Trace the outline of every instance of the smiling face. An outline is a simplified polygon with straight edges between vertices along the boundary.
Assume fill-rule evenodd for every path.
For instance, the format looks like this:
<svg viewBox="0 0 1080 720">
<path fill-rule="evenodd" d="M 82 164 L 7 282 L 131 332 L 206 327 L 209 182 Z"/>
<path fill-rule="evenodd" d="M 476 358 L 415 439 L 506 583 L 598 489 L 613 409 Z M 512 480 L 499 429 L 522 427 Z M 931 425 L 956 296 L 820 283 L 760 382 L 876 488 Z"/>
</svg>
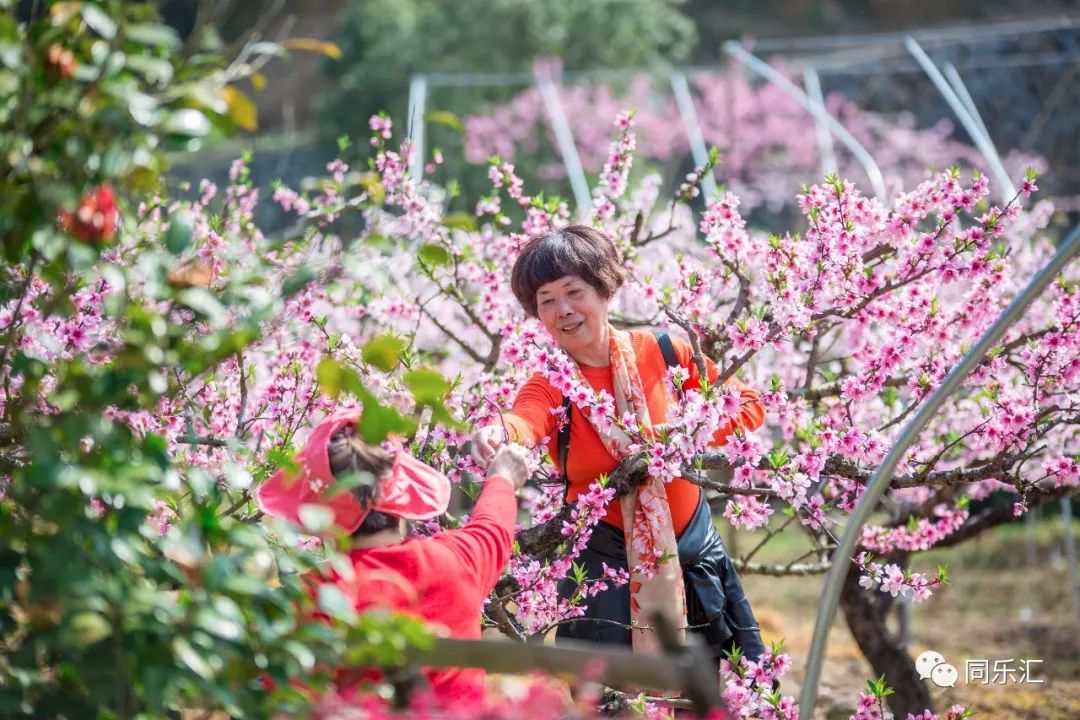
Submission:
<svg viewBox="0 0 1080 720">
<path fill-rule="evenodd" d="M 607 335 L 609 301 L 599 291 L 577 275 L 569 275 L 540 286 L 536 292 L 537 314 L 542 323 L 563 349 L 577 361 L 592 365 L 604 365 L 608 356 Z"/>
</svg>

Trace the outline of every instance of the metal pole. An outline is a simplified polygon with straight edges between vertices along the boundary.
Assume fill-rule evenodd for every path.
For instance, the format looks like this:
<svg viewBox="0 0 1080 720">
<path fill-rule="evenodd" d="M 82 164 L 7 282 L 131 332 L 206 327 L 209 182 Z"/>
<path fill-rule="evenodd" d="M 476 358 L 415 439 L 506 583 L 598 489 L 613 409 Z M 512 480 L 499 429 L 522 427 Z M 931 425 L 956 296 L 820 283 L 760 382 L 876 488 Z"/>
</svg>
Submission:
<svg viewBox="0 0 1080 720">
<path fill-rule="evenodd" d="M 694 161 L 697 166 L 704 166 L 708 161 L 708 150 L 703 136 L 691 93 L 685 75 L 681 72 L 677 71 L 672 73 L 670 81 L 673 92 L 687 136 L 688 141 Z M 702 186 L 705 192 L 706 201 L 717 196 L 717 186 L 712 170 L 709 170 L 702 180 Z"/>
<path fill-rule="evenodd" d="M 991 137 L 974 101 L 957 69 L 951 62 L 946 62 L 942 68 L 943 74 L 975 122 L 986 141 L 991 142 Z"/>
<path fill-rule="evenodd" d="M 422 178 L 425 161 L 425 111 L 428 82 L 425 75 L 413 75 L 410 84 L 410 90 L 407 115 L 407 135 L 411 142 L 411 158 L 409 172 L 413 180 L 418 182 Z"/>
<path fill-rule="evenodd" d="M 789 94 L 817 119 L 826 124 L 842 143 L 849 149 L 864 168 L 868 176 L 876 197 L 883 202 L 888 200 L 882 173 L 870 154 L 847 129 L 830 115 L 826 110 L 767 63 L 748 52 L 735 41 L 728 41 L 723 44 L 724 51 L 751 69 Z"/>
<path fill-rule="evenodd" d="M 955 66 L 948 62 L 944 67 L 944 74 L 979 127 L 997 165 L 1004 168 L 1000 155 L 991 139 L 990 135 L 973 99 Z M 1017 188 L 1006 171 L 1003 178 L 1009 194 L 1006 200 L 1016 196 Z"/>
<path fill-rule="evenodd" d="M 998 187 L 1002 201 L 1006 202 L 1015 195 L 1015 187 L 1010 180 L 1008 174 L 994 148 L 988 138 L 984 136 L 977 122 L 937 67 L 917 42 L 910 35 L 904 42 L 906 47 L 944 98 L 974 142 L 979 151 L 987 160 Z"/>
<path fill-rule="evenodd" d="M 1078 562 L 1075 536 L 1072 519 L 1072 502 L 1070 497 L 1066 496 L 1061 499 L 1062 514 L 1064 526 L 1066 554 L 1074 613 L 1076 617 L 1076 628 L 1077 638 L 1080 639 L 1080 575 L 1078 575 Z"/>
<path fill-rule="evenodd" d="M 537 77 L 536 84 L 545 105 L 564 165 L 565 166 L 579 212 L 586 213 L 592 208 L 591 197 L 587 179 L 574 141 L 572 131 L 564 112 L 557 88 L 549 77 Z"/>
<path fill-rule="evenodd" d="M 947 28 L 923 30 L 914 33 L 925 42 L 951 44 L 973 42 L 980 42 L 1005 36 L 1068 30 L 1080 26 L 1080 17 L 1054 17 L 1027 21 L 961 25 Z M 818 50 L 822 51 L 874 45 L 890 45 L 898 42 L 908 33 L 892 32 L 840 35 L 820 35 L 804 37 L 763 38 L 754 43 L 761 52 L 781 52 L 792 53 Z"/>
<path fill-rule="evenodd" d="M 815 130 L 821 158 L 822 173 L 826 175 L 837 173 L 837 164 L 834 146 L 827 125 L 815 115 Z M 807 65 L 803 71 L 804 85 L 809 96 L 815 104 L 825 108 L 824 98 L 821 87 L 819 75 L 814 67 Z"/>
<path fill-rule="evenodd" d="M 1080 224 L 1072 231 L 1048 264 L 1042 268 L 945 378 L 911 420 L 906 424 L 887 455 L 871 477 L 861 499 L 846 525 L 838 547 L 833 554 L 820 601 L 800 699 L 800 717 L 810 718 L 816 701 L 824 651 L 829 631 L 834 620 L 844 579 L 850 569 L 850 559 L 855 548 L 859 534 L 888 488 L 895 468 L 918 435 L 962 381 L 976 366 L 991 348 L 997 344 L 1011 325 L 1020 317 L 1030 304 L 1058 275 L 1067 264 L 1080 250 Z"/>
</svg>

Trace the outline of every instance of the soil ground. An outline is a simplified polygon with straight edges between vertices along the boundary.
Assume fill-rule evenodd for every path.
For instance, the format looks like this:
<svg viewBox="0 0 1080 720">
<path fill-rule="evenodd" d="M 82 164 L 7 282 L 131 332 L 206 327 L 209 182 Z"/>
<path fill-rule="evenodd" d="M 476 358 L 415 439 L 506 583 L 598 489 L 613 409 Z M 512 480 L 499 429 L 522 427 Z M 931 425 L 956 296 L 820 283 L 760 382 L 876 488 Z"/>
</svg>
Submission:
<svg viewBox="0 0 1080 720">
<path fill-rule="evenodd" d="M 939 563 L 949 565 L 950 585 L 937 589 L 929 600 L 911 609 L 911 656 L 935 649 L 960 671 L 955 689 L 931 686 L 936 710 L 943 711 L 956 702 L 975 711 L 979 720 L 1080 720 L 1080 618 L 1073 602 L 1064 551 L 1064 526 L 1060 517 L 1037 522 L 1030 530 L 1020 522 L 999 528 L 959 547 L 924 553 L 916 557 L 912 569 L 932 574 Z M 798 697 L 824 576 L 785 578 L 747 575 L 742 579 L 763 629 L 764 641 L 781 640 L 793 659 L 793 670 L 784 678 L 783 694 Z M 814 720 L 847 720 L 867 679 L 874 677 L 839 613 L 829 639 Z M 966 660 L 1018 660 L 1022 658 L 1044 662 L 1031 665 L 1034 677 L 1043 683 L 967 684 L 964 677 Z M 776 537 L 754 557 L 755 562 L 788 562 L 809 547 L 803 534 L 795 530 Z M 753 547 L 761 536 L 743 533 L 734 538 L 740 554 Z M 1080 536 L 1080 522 L 1074 522 L 1075 533 Z"/>
</svg>

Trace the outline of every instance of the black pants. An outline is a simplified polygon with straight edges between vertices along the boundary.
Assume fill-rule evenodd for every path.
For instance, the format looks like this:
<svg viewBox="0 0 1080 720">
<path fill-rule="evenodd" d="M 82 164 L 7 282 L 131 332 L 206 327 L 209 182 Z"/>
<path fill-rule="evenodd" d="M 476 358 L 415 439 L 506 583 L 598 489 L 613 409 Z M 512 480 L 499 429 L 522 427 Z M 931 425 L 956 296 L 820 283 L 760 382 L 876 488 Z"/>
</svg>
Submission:
<svg viewBox="0 0 1080 720">
<path fill-rule="evenodd" d="M 679 560 L 683 570 L 687 607 L 687 625 L 702 638 L 717 662 L 736 646 L 751 660 L 757 659 L 764 651 L 759 627 L 742 587 L 738 574 L 713 523 L 707 502 L 702 496 L 690 522 L 677 541 Z M 558 626 L 556 638 L 622 645 L 630 645 L 630 616 L 629 585 L 613 588 L 610 583 L 607 590 L 582 601 L 585 607 L 584 616 Z M 623 531 L 601 520 L 594 530 L 589 542 L 576 561 L 585 568 L 587 579 L 594 580 L 603 576 L 603 562 L 613 568 L 627 568 Z M 561 599 L 570 597 L 578 585 L 572 578 L 566 578 L 560 583 L 559 592 Z"/>
</svg>

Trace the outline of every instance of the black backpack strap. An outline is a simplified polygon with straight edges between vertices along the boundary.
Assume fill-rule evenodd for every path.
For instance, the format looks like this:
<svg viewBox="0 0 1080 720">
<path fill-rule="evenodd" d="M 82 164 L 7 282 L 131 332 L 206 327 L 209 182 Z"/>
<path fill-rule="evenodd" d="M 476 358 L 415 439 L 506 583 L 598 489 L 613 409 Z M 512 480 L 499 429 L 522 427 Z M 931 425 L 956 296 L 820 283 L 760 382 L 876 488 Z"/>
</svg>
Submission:
<svg viewBox="0 0 1080 720">
<path fill-rule="evenodd" d="M 653 330 L 654 334 L 656 338 L 664 358 L 667 366 L 670 368 L 681 366 L 675 352 L 674 346 L 667 332 Z"/>
<path fill-rule="evenodd" d="M 569 397 L 564 397 L 562 405 L 564 413 L 564 421 L 562 427 L 558 430 L 557 441 L 557 451 L 564 482 L 568 485 L 567 468 L 567 462 L 569 447 L 572 413 L 572 403 Z"/>
<path fill-rule="evenodd" d="M 673 343 L 668 333 L 662 331 L 654 330 L 653 332 L 660 348 L 666 364 L 668 368 L 680 367 L 681 365 L 676 355 Z M 681 398 L 683 394 L 683 387 L 678 387 L 678 394 Z"/>
<path fill-rule="evenodd" d="M 570 450 L 570 411 L 574 408 L 569 397 L 563 397 L 563 426 L 558 428 L 558 436 L 555 440 L 555 446 L 558 451 L 558 466 L 563 468 L 563 478 L 566 479 L 566 457 Z"/>
</svg>

